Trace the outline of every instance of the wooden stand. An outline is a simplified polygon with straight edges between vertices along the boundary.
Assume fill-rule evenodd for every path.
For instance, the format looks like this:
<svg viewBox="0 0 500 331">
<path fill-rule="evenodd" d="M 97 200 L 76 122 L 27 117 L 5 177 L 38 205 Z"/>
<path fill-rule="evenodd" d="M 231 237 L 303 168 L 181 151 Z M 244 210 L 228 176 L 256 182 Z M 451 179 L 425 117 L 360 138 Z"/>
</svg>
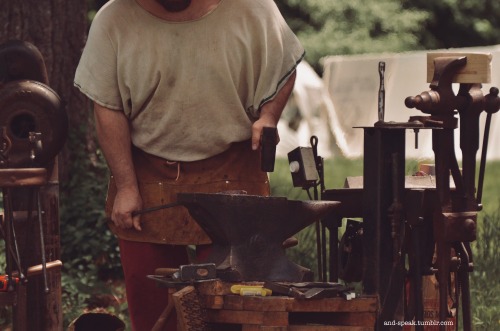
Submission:
<svg viewBox="0 0 500 331">
<path fill-rule="evenodd" d="M 218 281 L 196 284 L 202 303 L 206 310 L 208 322 L 213 325 L 222 327 L 229 324 L 240 325 L 242 331 L 370 331 L 374 331 L 378 308 L 378 299 L 374 296 L 366 296 L 349 300 L 340 297 L 321 299 L 299 299 L 283 296 L 258 297 L 254 296 L 241 296 L 229 293 L 231 284 Z"/>
<path fill-rule="evenodd" d="M 0 306 L 13 306 L 12 314 L 13 330 L 17 331 L 34 330 L 54 331 L 63 329 L 62 320 L 61 297 L 61 265 L 59 248 L 58 219 L 57 208 L 58 188 L 56 180 L 57 168 L 52 169 L 51 176 L 46 168 L 14 168 L 12 169 L 0 169 L 0 189 L 4 201 L 4 214 L 0 215 L 3 223 L 5 236 L 4 240 L 10 243 L 11 249 L 6 248 L 6 274 L 20 275 L 21 270 L 14 260 L 16 251 L 13 245 L 14 239 L 12 229 L 15 223 L 20 258 L 18 262 L 22 267 L 28 282 L 19 282 L 12 291 L 0 292 Z M 33 208 L 27 203 L 33 195 L 35 188 L 41 190 L 41 208 L 44 222 L 43 229 L 39 226 L 38 222 L 30 222 L 38 217 L 38 210 L 33 210 L 30 218 L 27 210 Z M 43 282 L 44 265 L 40 263 L 43 250 L 50 260 L 45 265 L 47 282 Z M 41 247 L 41 231 L 45 238 L 45 244 Z M 45 292 L 45 288 L 47 283 L 49 291 Z"/>
</svg>

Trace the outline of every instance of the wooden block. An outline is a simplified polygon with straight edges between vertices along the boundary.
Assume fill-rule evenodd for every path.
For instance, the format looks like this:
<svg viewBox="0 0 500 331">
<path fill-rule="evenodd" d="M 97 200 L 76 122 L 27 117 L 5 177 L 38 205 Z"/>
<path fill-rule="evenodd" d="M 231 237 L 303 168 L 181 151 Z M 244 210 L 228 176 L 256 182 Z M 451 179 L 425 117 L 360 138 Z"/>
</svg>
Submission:
<svg viewBox="0 0 500 331">
<path fill-rule="evenodd" d="M 0 306 L 16 305 L 17 303 L 17 293 L 15 292 L 0 292 Z"/>
<path fill-rule="evenodd" d="M 294 300 L 291 305 L 289 311 L 298 312 L 372 312 L 374 313 L 378 311 L 378 299 L 374 296 L 363 296 L 365 297 L 360 297 L 350 300 L 346 300 L 342 298 L 334 298 L 310 300 Z"/>
<path fill-rule="evenodd" d="M 10 187 L 33 186 L 41 186 L 47 184 L 47 170 L 44 168 L 17 168 L 15 169 L 0 169 L 0 187 Z"/>
<path fill-rule="evenodd" d="M 218 295 L 223 295 L 231 293 L 230 291 L 230 287 L 226 289 L 226 283 L 224 283 L 219 280 L 215 280 L 213 281 L 209 281 L 197 283 L 195 286 L 200 294 L 201 295 L 213 296 Z"/>
<path fill-rule="evenodd" d="M 223 296 L 207 295 L 203 295 L 205 296 L 201 296 L 202 306 L 203 304 L 204 308 L 211 309 L 222 309 L 224 306 L 224 298 Z"/>
<path fill-rule="evenodd" d="M 303 313 L 289 312 L 289 325 L 306 325 L 311 324 L 326 325 L 345 326 L 374 327 L 376 320 L 376 314 L 367 312 L 353 313 L 344 312 L 340 313 L 336 312 L 323 313 L 313 312 Z"/>
<path fill-rule="evenodd" d="M 213 323 L 240 324 L 244 325 L 249 324 L 256 325 L 279 326 L 288 326 L 288 313 L 284 312 L 263 312 L 245 311 L 223 310 L 207 310 L 208 322 Z"/>
<path fill-rule="evenodd" d="M 257 325 L 243 325 L 242 327 L 242 331 L 262 331 L 261 326 Z"/>
<path fill-rule="evenodd" d="M 289 329 L 289 327 L 285 326 L 268 326 L 250 325 L 243 325 L 242 327 L 242 331 L 288 331 Z"/>
<path fill-rule="evenodd" d="M 375 331 L 374 327 L 366 327 L 360 326 L 362 327 L 350 326 L 329 326 L 309 325 L 290 325 L 287 330 L 290 331 Z"/>
<path fill-rule="evenodd" d="M 287 311 L 290 304 L 293 300 L 293 298 L 283 297 L 269 297 L 247 296 L 230 295 L 225 297 L 224 304 L 224 309 L 233 310 L 265 311 Z"/>
<path fill-rule="evenodd" d="M 434 74 L 434 59 L 438 57 L 460 57 L 467 56 L 467 63 L 457 74 L 453 79 L 453 83 L 491 83 L 491 65 L 492 57 L 491 53 L 463 53 L 443 52 L 427 53 L 427 82 L 431 84 Z"/>
</svg>

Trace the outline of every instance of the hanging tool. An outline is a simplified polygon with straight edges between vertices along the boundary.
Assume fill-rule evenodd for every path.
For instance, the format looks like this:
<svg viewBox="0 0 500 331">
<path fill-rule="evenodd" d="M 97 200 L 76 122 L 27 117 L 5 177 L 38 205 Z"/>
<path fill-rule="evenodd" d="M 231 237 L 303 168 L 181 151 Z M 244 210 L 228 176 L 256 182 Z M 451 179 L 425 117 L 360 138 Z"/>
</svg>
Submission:
<svg viewBox="0 0 500 331">
<path fill-rule="evenodd" d="M 484 132 L 483 137 L 483 141 L 481 157 L 479 173 L 477 195 L 476 200 L 478 205 L 481 206 L 484 178 L 486 163 L 486 156 L 488 147 L 489 135 L 492 114 L 498 112 L 500 105 L 499 89 L 495 87 L 491 87 L 489 94 L 485 96 L 485 110 L 487 114 Z"/>
</svg>

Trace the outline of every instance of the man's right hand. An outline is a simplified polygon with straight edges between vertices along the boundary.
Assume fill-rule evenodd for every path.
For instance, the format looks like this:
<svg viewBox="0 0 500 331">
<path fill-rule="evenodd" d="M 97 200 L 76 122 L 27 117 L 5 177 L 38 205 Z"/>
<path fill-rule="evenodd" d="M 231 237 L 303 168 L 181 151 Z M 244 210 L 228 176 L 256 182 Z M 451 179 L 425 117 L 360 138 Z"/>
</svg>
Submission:
<svg viewBox="0 0 500 331">
<path fill-rule="evenodd" d="M 122 111 L 113 110 L 94 103 L 94 111 L 97 137 L 116 184 L 117 192 L 114 203 L 111 219 L 117 227 L 124 229 L 134 228 L 139 231 L 141 230 L 139 215 L 132 217 L 132 211 L 142 210 L 142 199 L 138 187 L 131 151 L 131 146 L 130 125 L 128 119 Z"/>
<path fill-rule="evenodd" d="M 137 189 L 122 189 L 117 192 L 115 199 L 111 216 L 111 219 L 115 225 L 119 228 L 126 229 L 132 228 L 132 227 L 138 231 L 142 231 L 140 220 L 140 215 L 132 216 L 132 212 L 135 211 L 141 210 L 143 205 L 141 197 Z"/>
</svg>

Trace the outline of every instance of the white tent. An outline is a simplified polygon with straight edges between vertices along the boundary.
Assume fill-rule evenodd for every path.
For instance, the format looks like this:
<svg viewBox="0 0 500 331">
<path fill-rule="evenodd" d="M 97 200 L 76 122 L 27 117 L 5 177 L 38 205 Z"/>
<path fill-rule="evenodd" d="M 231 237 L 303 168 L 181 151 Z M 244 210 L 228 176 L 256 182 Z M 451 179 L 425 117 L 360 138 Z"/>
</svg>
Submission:
<svg viewBox="0 0 500 331">
<path fill-rule="evenodd" d="M 285 109 L 278 125 L 278 129 L 280 137 L 280 142 L 277 147 L 277 157 L 287 157 L 287 153 L 299 146 L 306 147 L 311 146 L 310 139 L 313 135 L 318 137 L 318 154 L 325 158 L 328 158 L 335 154 L 341 153 L 342 150 L 348 149 L 348 144 L 339 136 L 334 138 L 334 132 L 341 132 L 340 122 L 334 109 L 332 101 L 322 79 L 316 73 L 307 62 L 303 61 L 297 66 L 297 78 L 292 95 Z"/>
<path fill-rule="evenodd" d="M 324 71 L 323 80 L 333 104 L 329 109 L 333 112 L 329 114 L 334 137 L 342 153 L 348 157 L 360 157 L 363 153 L 363 130 L 354 127 L 372 126 L 378 119 L 377 114 L 378 92 L 380 84 L 378 69 L 378 63 L 382 61 L 386 62 L 385 81 L 386 96 L 385 121 L 405 122 L 413 115 L 426 115 L 415 109 L 411 110 L 405 107 L 404 102 L 405 98 L 429 90 L 429 85 L 426 81 L 427 51 L 420 51 L 408 53 L 349 56 L 333 56 L 324 58 Z M 430 159 L 434 157 L 431 144 L 431 130 L 420 130 L 419 137 L 419 149 L 414 149 L 414 135 L 412 130 L 408 130 L 406 138 L 406 151 L 407 157 L 422 159 Z M 492 65 L 491 84 L 483 84 L 482 92 L 488 94 L 491 86 L 500 87 L 500 45 L 495 46 L 446 50 L 454 52 L 475 53 L 492 53 Z M 487 159 L 500 159 L 500 112 L 492 116 Z M 481 149 L 485 115 L 484 111 L 481 117 L 481 128 L 480 147 Z M 461 154 L 458 145 L 458 130 L 456 130 L 456 144 L 457 158 L 461 160 Z M 482 154 L 479 149 L 478 158 Z"/>
</svg>

